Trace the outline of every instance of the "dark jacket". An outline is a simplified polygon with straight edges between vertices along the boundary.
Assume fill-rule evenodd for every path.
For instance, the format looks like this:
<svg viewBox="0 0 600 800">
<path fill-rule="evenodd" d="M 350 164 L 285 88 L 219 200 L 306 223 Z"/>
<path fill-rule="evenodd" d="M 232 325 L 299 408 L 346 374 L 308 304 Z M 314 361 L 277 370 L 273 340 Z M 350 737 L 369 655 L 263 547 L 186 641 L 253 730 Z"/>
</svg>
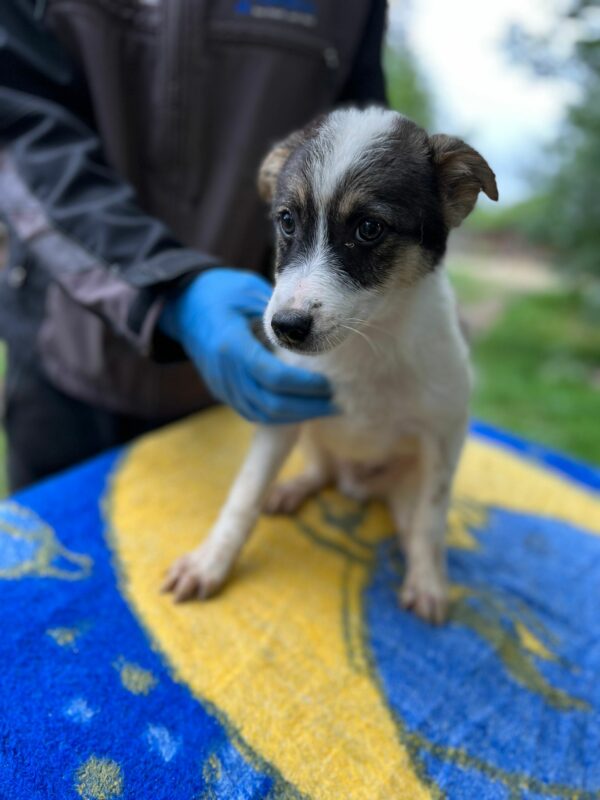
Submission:
<svg viewBox="0 0 600 800">
<path fill-rule="evenodd" d="M 384 90 L 380 59 L 386 0 L 21 0 L 2 0 L 0 7 L 0 212 L 9 229 L 9 262 L 0 282 L 0 334 L 19 361 L 34 360 L 53 384 L 71 396 L 114 411 L 153 419 L 178 417 L 202 405 L 207 397 L 200 380 L 175 344 L 158 333 L 156 326 L 165 293 L 203 268 L 223 264 L 268 272 L 269 227 L 256 190 L 256 169 L 270 144 L 338 102 L 384 102 Z"/>
</svg>

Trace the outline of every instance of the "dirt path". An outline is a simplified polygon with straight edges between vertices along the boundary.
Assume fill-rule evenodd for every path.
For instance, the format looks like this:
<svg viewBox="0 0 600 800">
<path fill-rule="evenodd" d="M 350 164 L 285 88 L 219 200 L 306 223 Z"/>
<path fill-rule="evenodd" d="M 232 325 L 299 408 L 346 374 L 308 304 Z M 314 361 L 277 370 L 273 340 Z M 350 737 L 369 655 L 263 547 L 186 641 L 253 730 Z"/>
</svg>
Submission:
<svg viewBox="0 0 600 800">
<path fill-rule="evenodd" d="M 451 248 L 447 257 L 447 265 L 450 273 L 458 279 L 465 278 L 481 287 L 481 297 L 471 300 L 464 297 L 460 298 L 461 315 L 466 322 L 471 335 L 476 338 L 488 331 L 499 319 L 510 301 L 516 296 L 533 293 L 560 291 L 561 286 L 560 281 L 555 271 L 544 261 L 526 253 L 512 252 L 491 252 L 470 247 L 464 243 L 460 247 Z"/>
<path fill-rule="evenodd" d="M 524 293 L 531 292 L 558 291 L 560 287 L 560 279 L 554 270 L 546 263 L 540 259 L 524 254 L 495 253 L 459 250 L 449 251 L 447 261 L 452 272 L 476 279 L 480 281 L 496 285 L 507 291 Z"/>
</svg>

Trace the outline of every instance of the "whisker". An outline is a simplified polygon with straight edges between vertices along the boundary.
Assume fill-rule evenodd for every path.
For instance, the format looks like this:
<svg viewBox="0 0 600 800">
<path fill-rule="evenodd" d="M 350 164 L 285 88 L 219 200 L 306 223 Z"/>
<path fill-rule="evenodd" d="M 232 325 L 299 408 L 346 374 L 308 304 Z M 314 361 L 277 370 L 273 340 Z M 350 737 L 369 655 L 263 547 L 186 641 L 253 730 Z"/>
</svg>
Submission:
<svg viewBox="0 0 600 800">
<path fill-rule="evenodd" d="M 387 329 L 368 320 L 363 319 L 359 318 L 347 318 L 348 322 L 359 324 L 372 329 L 378 332 L 382 332 L 388 335 L 393 337 L 392 332 Z"/>
<path fill-rule="evenodd" d="M 340 326 L 361 336 L 369 345 L 373 351 L 376 356 L 380 356 L 380 352 L 370 338 L 362 331 L 349 325 L 343 324 Z"/>
</svg>

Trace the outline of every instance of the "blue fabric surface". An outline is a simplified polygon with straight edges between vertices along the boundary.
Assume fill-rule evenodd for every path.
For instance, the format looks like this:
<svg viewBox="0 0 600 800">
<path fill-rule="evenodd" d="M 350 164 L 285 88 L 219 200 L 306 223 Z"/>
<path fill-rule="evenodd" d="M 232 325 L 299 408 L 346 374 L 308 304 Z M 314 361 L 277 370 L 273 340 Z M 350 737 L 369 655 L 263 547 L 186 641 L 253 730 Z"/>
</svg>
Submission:
<svg viewBox="0 0 600 800">
<path fill-rule="evenodd" d="M 449 567 L 452 583 L 468 589 L 463 605 L 479 621 L 469 625 L 451 624 L 440 630 L 433 642 L 429 631 L 414 617 L 403 618 L 401 627 L 395 596 L 396 576 L 394 551 L 390 542 L 381 547 L 378 566 L 367 594 L 368 628 L 384 691 L 396 716 L 415 737 L 414 747 L 429 759 L 429 775 L 452 797 L 492 797 L 476 783 L 466 782 L 456 766 L 465 763 L 460 756 L 437 761 L 431 757 L 434 746 L 457 748 L 506 773 L 524 775 L 530 780 L 570 787 L 580 786 L 584 770 L 587 787 L 600 787 L 600 621 L 598 602 L 600 583 L 600 542 L 567 524 L 546 520 L 541 527 L 537 518 L 495 509 L 487 518 L 484 531 L 477 537 L 482 549 L 450 551 Z M 514 632 L 515 623 L 523 618 L 523 608 L 543 641 L 554 643 L 558 660 L 531 659 L 539 672 L 542 692 L 520 682 L 530 660 L 522 653 L 507 653 L 507 658 L 497 658 L 494 647 L 498 631 Z M 400 636 L 412 642 L 409 654 L 403 646 Z M 569 586 L 568 595 L 554 591 L 557 586 Z M 596 575 L 592 582 L 580 578 L 593 571 Z M 511 668 L 511 656 L 523 659 Z"/>
<path fill-rule="evenodd" d="M 114 770 L 114 797 L 143 800 L 300 797 L 275 767 L 245 745 L 232 725 L 215 708 L 194 698 L 186 687 L 174 681 L 168 666 L 153 649 L 121 592 L 104 534 L 102 497 L 123 453 L 115 451 L 22 493 L 0 507 L 0 595 L 4 621 L 0 645 L 0 798 L 15 800 L 96 798 L 93 778 L 99 764 L 87 764 L 91 753 Z M 480 548 L 450 551 L 450 577 L 460 591 L 455 620 L 445 628 L 435 631 L 399 609 L 395 592 L 403 567 L 389 539 L 382 544 L 364 600 L 366 634 L 373 658 L 372 670 L 398 726 L 398 736 L 419 765 L 425 781 L 450 798 L 471 799 L 600 796 L 600 539 L 563 522 L 500 509 L 489 509 L 481 529 L 472 529 Z M 477 423 L 472 433 L 516 452 L 593 490 L 600 488 L 600 471 Z M 556 656 L 552 661 L 518 649 L 517 625 L 523 619 Z"/>
<path fill-rule="evenodd" d="M 576 481 L 584 486 L 600 491 L 600 470 L 594 466 L 565 455 L 539 444 L 527 441 L 515 435 L 480 421 L 474 421 L 471 426 L 471 434 L 493 441 L 524 456 Z"/>
<path fill-rule="evenodd" d="M 134 800 L 170 800 L 199 797 L 207 789 L 215 800 L 237 797 L 264 798 L 274 785 L 271 769 L 256 770 L 232 743 L 231 731 L 226 732 L 213 713 L 199 705 L 186 688 L 174 682 L 162 660 L 150 649 L 146 638 L 119 592 L 103 533 L 104 524 L 97 501 L 104 493 L 106 479 L 120 455 L 114 452 L 18 495 L 19 505 L 29 508 L 60 533 L 62 544 L 74 553 L 85 553 L 95 564 L 89 579 L 76 583 L 45 577 L 0 583 L 5 634 L 0 637 L 0 664 L 3 670 L 0 691 L 0 797 L 12 800 L 79 798 L 74 777 L 90 753 L 113 760 L 116 753 L 130 782 L 120 796 Z M 119 679 L 120 658 L 150 672 L 157 683 L 152 692 L 138 695 L 125 691 Z M 72 646 L 60 646 L 47 631 L 71 627 L 75 624 L 78 633 Z M 216 773 L 210 770 L 210 756 L 217 756 L 222 768 Z M 0 567 L 7 562 L 0 542 Z M 11 515 L 11 508 L 0 512 L 0 520 Z"/>
</svg>

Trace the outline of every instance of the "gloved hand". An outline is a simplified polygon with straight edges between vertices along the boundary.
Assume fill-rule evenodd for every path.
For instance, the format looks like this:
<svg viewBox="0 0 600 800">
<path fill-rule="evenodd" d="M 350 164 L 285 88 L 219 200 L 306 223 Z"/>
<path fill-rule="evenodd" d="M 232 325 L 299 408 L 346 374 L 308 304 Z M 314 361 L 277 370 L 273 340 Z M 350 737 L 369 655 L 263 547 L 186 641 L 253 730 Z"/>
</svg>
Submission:
<svg viewBox="0 0 600 800">
<path fill-rule="evenodd" d="M 265 423 L 294 423 L 335 413 L 327 380 L 316 373 L 286 365 L 260 343 L 251 332 L 250 325 L 253 318 L 261 317 L 273 290 L 268 282 L 254 273 L 226 268 L 214 268 L 200 274 L 177 296 L 167 301 L 159 322 L 160 328 L 172 338 L 178 341 L 195 364 L 207 386 L 216 398 L 230 405 L 241 415 L 252 422 Z"/>
</svg>

